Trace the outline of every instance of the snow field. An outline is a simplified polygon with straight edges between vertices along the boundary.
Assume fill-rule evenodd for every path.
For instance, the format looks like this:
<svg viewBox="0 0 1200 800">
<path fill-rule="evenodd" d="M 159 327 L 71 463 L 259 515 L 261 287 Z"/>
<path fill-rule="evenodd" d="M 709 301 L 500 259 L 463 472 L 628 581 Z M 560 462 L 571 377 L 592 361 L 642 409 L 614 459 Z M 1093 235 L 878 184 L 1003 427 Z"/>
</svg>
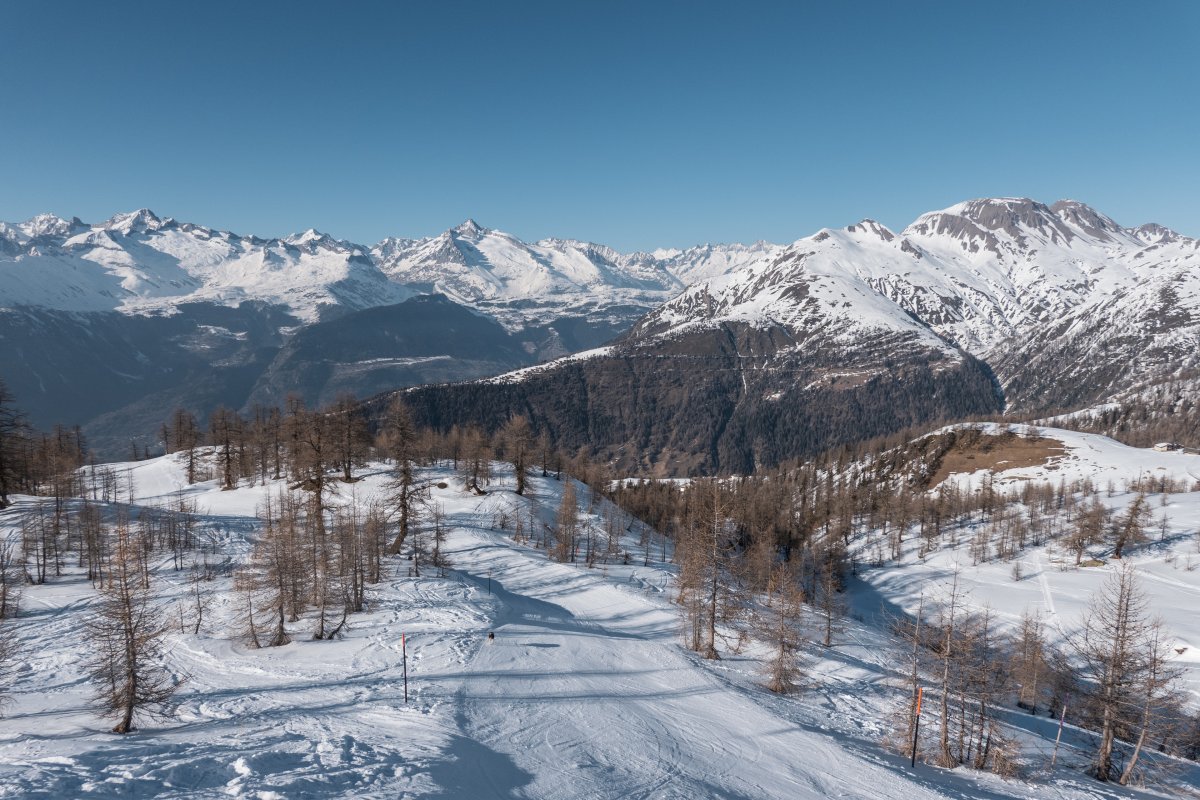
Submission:
<svg viewBox="0 0 1200 800">
<path fill-rule="evenodd" d="M 1041 616 L 1049 634 L 1060 642 L 1079 626 L 1090 600 L 1120 562 L 1111 559 L 1111 546 L 1103 542 L 1090 546 L 1085 558 L 1105 562 L 1102 566 L 1076 568 L 1074 554 L 1053 542 L 1024 550 L 1012 561 L 997 558 L 974 565 L 968 547 L 977 527 L 957 532 L 957 544 L 919 556 L 919 536 L 912 532 L 900 561 L 865 571 L 863 578 L 879 596 L 908 614 L 914 614 L 922 599 L 935 600 L 947 590 L 957 566 L 966 604 L 976 610 L 991 609 L 1001 624 L 1014 628 L 1027 611 Z M 1154 614 L 1162 617 L 1176 653 L 1173 662 L 1184 669 L 1183 684 L 1195 708 L 1200 704 L 1200 492 L 1148 494 L 1151 517 L 1147 542 L 1127 550 L 1125 560 L 1136 565 L 1139 582 Z M 1053 428 L 1010 426 L 1018 435 L 1032 433 L 1061 442 L 1066 452 L 1043 466 L 979 471 L 969 474 L 953 474 L 945 479 L 967 491 L 976 489 L 989 474 L 998 491 L 1018 491 L 1025 483 L 1060 485 L 1090 479 L 1102 503 L 1118 516 L 1126 510 L 1138 493 L 1127 490 L 1131 482 L 1162 477 L 1190 482 L 1200 478 L 1200 455 L 1130 447 L 1103 436 Z M 998 432 L 996 423 L 972 426 Z M 1014 560 L 1022 577 L 1014 581 Z"/>
<path fill-rule="evenodd" d="M 751 643 L 738 653 L 727 635 L 719 662 L 706 662 L 681 647 L 678 614 L 670 602 L 672 568 L 640 550 L 633 534 L 621 541 L 630 562 L 586 567 L 551 562 L 543 552 L 490 527 L 501 510 L 550 522 L 560 501 L 562 482 L 532 476 L 528 498 L 513 495 L 511 470 L 497 464 L 490 494 L 477 498 L 448 470 L 426 470 L 422 476 L 446 483 L 431 498 L 444 506 L 451 530 L 446 546 L 452 568 L 441 578 L 425 567 L 419 580 L 408 576 L 406 559 L 393 560 L 389 579 L 369 592 L 369 611 L 353 616 L 345 639 L 309 642 L 306 620 L 290 625 L 295 641 L 281 648 L 252 650 L 232 638 L 236 608 L 228 574 L 206 585 L 213 604 L 202 634 L 171 632 L 168 662 L 183 682 L 173 712 L 126 737 L 116 737 L 88 704 L 89 689 L 80 666 L 87 650 L 81 625 L 95 592 L 77 569 L 42 586 L 27 587 L 14 629 L 23 646 L 19 680 L 0 724 L 0 797 L 123 797 L 784 798 L 1107 797 L 1082 776 L 1062 770 L 1049 785 L 917 766 L 878 747 L 897 697 L 899 653 L 874 621 L 847 619 L 832 650 L 807 647 L 808 689 L 797 697 L 778 697 L 761 688 L 763 647 Z M 256 534 L 255 510 L 272 486 L 219 491 L 213 482 L 185 487 L 179 464 L 169 457 L 127 465 L 138 505 L 164 504 L 181 491 L 198 502 L 215 561 L 242 559 Z M 383 490 L 382 465 L 372 465 L 355 484 L 338 486 L 339 502 L 368 499 Z M 163 609 L 169 614 L 187 584 L 165 561 L 157 569 Z M 908 590 L 871 577 L 857 596 L 866 607 L 887 596 L 903 603 Z M 404 704 L 400 635 L 408 635 L 410 703 Z M 10 537 L 29 499 L 0 516 L 0 532 Z M 1042 720 L 1017 720 L 1036 744 L 1046 735 Z M 587 489 L 580 488 L 581 511 L 589 508 Z"/>
</svg>

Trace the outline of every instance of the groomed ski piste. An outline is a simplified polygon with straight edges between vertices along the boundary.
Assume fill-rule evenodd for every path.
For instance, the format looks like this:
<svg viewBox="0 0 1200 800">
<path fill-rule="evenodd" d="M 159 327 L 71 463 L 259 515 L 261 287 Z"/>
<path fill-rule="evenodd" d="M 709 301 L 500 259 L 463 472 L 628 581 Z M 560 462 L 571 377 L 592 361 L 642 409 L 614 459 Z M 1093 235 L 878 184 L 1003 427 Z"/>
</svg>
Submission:
<svg viewBox="0 0 1200 800">
<path fill-rule="evenodd" d="M 1166 783 L 1139 790 L 1097 783 L 1084 775 L 1091 735 L 1068 727 L 1055 771 L 1046 769 L 1055 723 L 1011 709 L 1003 715 L 1023 745 L 1024 776 L 1009 780 L 964 769 L 942 770 L 884 750 L 880 743 L 903 696 L 901 646 L 887 634 L 880 608 L 901 609 L 943 579 L 952 551 L 872 571 L 850 584 L 850 608 L 830 650 L 809 643 L 803 692 L 782 697 L 763 689 L 762 646 L 752 642 L 736 652 L 730 635 L 717 661 L 706 661 L 683 647 L 678 609 L 672 604 L 674 566 L 662 560 L 662 540 L 651 535 L 647 552 L 629 532 L 619 548 L 630 555 L 593 567 L 552 562 L 545 552 L 492 527 L 501 511 L 553 521 L 565 482 L 533 475 L 525 498 L 514 493 L 511 467 L 497 463 L 486 496 L 474 496 L 450 468 L 423 469 L 421 479 L 443 484 L 430 498 L 446 509 L 448 570 L 441 577 L 427 567 L 415 578 L 405 557 L 390 559 L 388 579 L 368 590 L 368 611 L 352 616 L 344 639 L 312 642 L 308 619 L 289 625 L 294 640 L 284 647 L 252 649 L 237 636 L 237 602 L 228 568 L 203 586 L 212 601 L 201 634 L 170 632 L 166 657 L 181 686 L 167 715 L 143 718 L 138 732 L 118 737 L 94 707 L 84 670 L 86 618 L 97 593 L 72 559 L 63 576 L 23 589 L 21 615 L 6 628 L 19 640 L 18 671 L 0 722 L 0 797 L 493 798 L 1065 798 L 1176 797 L 1197 793 L 1200 775 L 1193 763 L 1176 761 Z M 182 493 L 197 503 L 212 563 L 232 567 L 245 559 L 258 531 L 257 509 L 283 482 L 222 492 L 214 480 L 187 487 L 177 456 L 111 466 L 133 478 L 135 506 L 166 506 Z M 1068 627 L 1104 573 L 1035 573 L 1014 586 L 1006 564 L 962 568 L 963 584 L 1013 619 L 1041 597 Z M 1129 557 L 1163 577 L 1185 601 L 1162 609 L 1169 629 L 1200 647 L 1193 604 L 1200 598 L 1200 571 L 1153 565 L 1194 550 L 1200 495 L 1171 495 L 1172 531 L 1167 545 L 1140 548 Z M 387 464 L 374 464 L 358 472 L 359 482 L 337 485 L 336 503 L 364 502 L 384 492 Z M 168 555 L 155 567 L 162 608 L 170 616 L 186 591 L 188 571 L 174 572 Z M 12 538 L 34 498 L 22 498 L 0 516 L 0 535 Z M 598 520 L 605 507 L 579 485 L 580 509 Z M 408 653 L 408 703 L 404 698 L 401 636 Z M 1046 553 L 1028 552 L 1026 559 L 1047 563 Z"/>
</svg>

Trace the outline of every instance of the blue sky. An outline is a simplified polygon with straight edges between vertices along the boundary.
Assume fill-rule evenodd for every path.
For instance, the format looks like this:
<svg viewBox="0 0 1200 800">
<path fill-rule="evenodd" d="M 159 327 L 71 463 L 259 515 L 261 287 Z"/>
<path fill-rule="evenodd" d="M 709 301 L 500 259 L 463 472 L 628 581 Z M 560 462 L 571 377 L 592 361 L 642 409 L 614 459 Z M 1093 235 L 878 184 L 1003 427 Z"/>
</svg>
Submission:
<svg viewBox="0 0 1200 800">
<path fill-rule="evenodd" d="M 1200 2 L 964 2 L 749 3 L 657 2 L 204 3 L 5 0 L 0 10 L 0 219 L 20 220 L 44 210 L 92 221 L 144 205 L 174 217 L 240 232 L 277 235 L 312 227 L 355 241 L 434 234 L 469 217 L 530 239 L 553 235 L 589 239 L 628 249 L 719 241 L 788 240 L 870 216 L 899 229 L 920 213 L 972 197 L 1008 195 L 1083 199 L 1128 226 L 1151 220 L 1200 236 Z"/>
</svg>

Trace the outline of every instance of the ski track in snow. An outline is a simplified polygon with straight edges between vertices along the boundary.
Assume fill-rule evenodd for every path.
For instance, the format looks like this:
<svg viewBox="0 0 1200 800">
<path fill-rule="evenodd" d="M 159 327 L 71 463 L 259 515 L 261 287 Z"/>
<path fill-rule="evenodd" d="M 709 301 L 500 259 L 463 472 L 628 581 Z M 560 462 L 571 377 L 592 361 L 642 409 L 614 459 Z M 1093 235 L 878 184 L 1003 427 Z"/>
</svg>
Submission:
<svg viewBox="0 0 1200 800">
<path fill-rule="evenodd" d="M 407 576 L 406 560 L 392 560 L 390 578 L 372 591 L 369 611 L 353 617 L 347 637 L 335 642 L 309 642 L 306 621 L 291 624 L 292 644 L 254 651 L 229 638 L 236 609 L 226 576 L 211 583 L 211 622 L 200 635 L 170 634 L 169 666 L 185 679 L 169 716 L 144 720 L 144 731 L 118 738 L 89 706 L 81 626 L 94 591 L 78 571 L 24 592 L 24 615 L 15 623 L 24 659 L 11 703 L 0 720 L 0 797 L 515 798 L 1072 798 L 1116 796 L 1070 771 L 1042 785 L 917 766 L 880 749 L 879 742 L 894 696 L 896 653 L 877 627 L 848 619 L 835 649 L 809 648 L 810 688 L 796 697 L 779 697 L 763 690 L 756 648 L 708 663 L 681 647 L 679 619 L 662 579 L 670 570 L 625 537 L 631 563 L 588 568 L 551 562 L 543 552 L 487 527 L 499 508 L 550 519 L 563 485 L 551 479 L 530 478 L 533 499 L 519 498 L 506 488 L 503 466 L 491 493 L 480 500 L 447 470 L 434 498 L 445 506 L 451 531 L 445 547 L 452 567 L 442 578 L 426 567 L 420 580 Z M 225 553 L 241 558 L 254 534 L 252 515 L 266 492 L 260 487 L 221 492 L 210 483 L 185 490 L 198 502 Z M 142 502 L 160 501 L 180 486 L 178 465 L 166 457 L 131 466 Z M 160 568 L 163 605 L 169 612 L 186 583 L 166 565 Z M 384 477 L 376 466 L 353 489 L 361 499 L 381 490 Z M 400 634 L 408 636 L 409 702 L 404 704 Z M 0 516 L 0 535 L 12 535 L 23 504 Z M 1013 717 L 1026 728 L 1044 721 Z"/>
</svg>

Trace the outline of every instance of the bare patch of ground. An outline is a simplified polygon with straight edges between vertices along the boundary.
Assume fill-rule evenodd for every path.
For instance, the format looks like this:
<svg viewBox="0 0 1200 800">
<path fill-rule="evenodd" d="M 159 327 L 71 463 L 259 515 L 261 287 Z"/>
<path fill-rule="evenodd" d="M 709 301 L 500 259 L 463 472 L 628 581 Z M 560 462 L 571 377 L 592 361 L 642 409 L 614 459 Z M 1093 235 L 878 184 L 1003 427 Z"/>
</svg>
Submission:
<svg viewBox="0 0 1200 800">
<path fill-rule="evenodd" d="M 1005 470 L 1041 466 L 1052 466 L 1052 460 L 1066 455 L 1066 450 L 1059 440 L 1039 436 L 1027 437 L 1008 432 L 993 435 L 985 434 L 962 437 L 943 455 L 929 485 L 938 485 L 951 474 L 969 474 L 982 470 L 997 472 Z"/>
</svg>

